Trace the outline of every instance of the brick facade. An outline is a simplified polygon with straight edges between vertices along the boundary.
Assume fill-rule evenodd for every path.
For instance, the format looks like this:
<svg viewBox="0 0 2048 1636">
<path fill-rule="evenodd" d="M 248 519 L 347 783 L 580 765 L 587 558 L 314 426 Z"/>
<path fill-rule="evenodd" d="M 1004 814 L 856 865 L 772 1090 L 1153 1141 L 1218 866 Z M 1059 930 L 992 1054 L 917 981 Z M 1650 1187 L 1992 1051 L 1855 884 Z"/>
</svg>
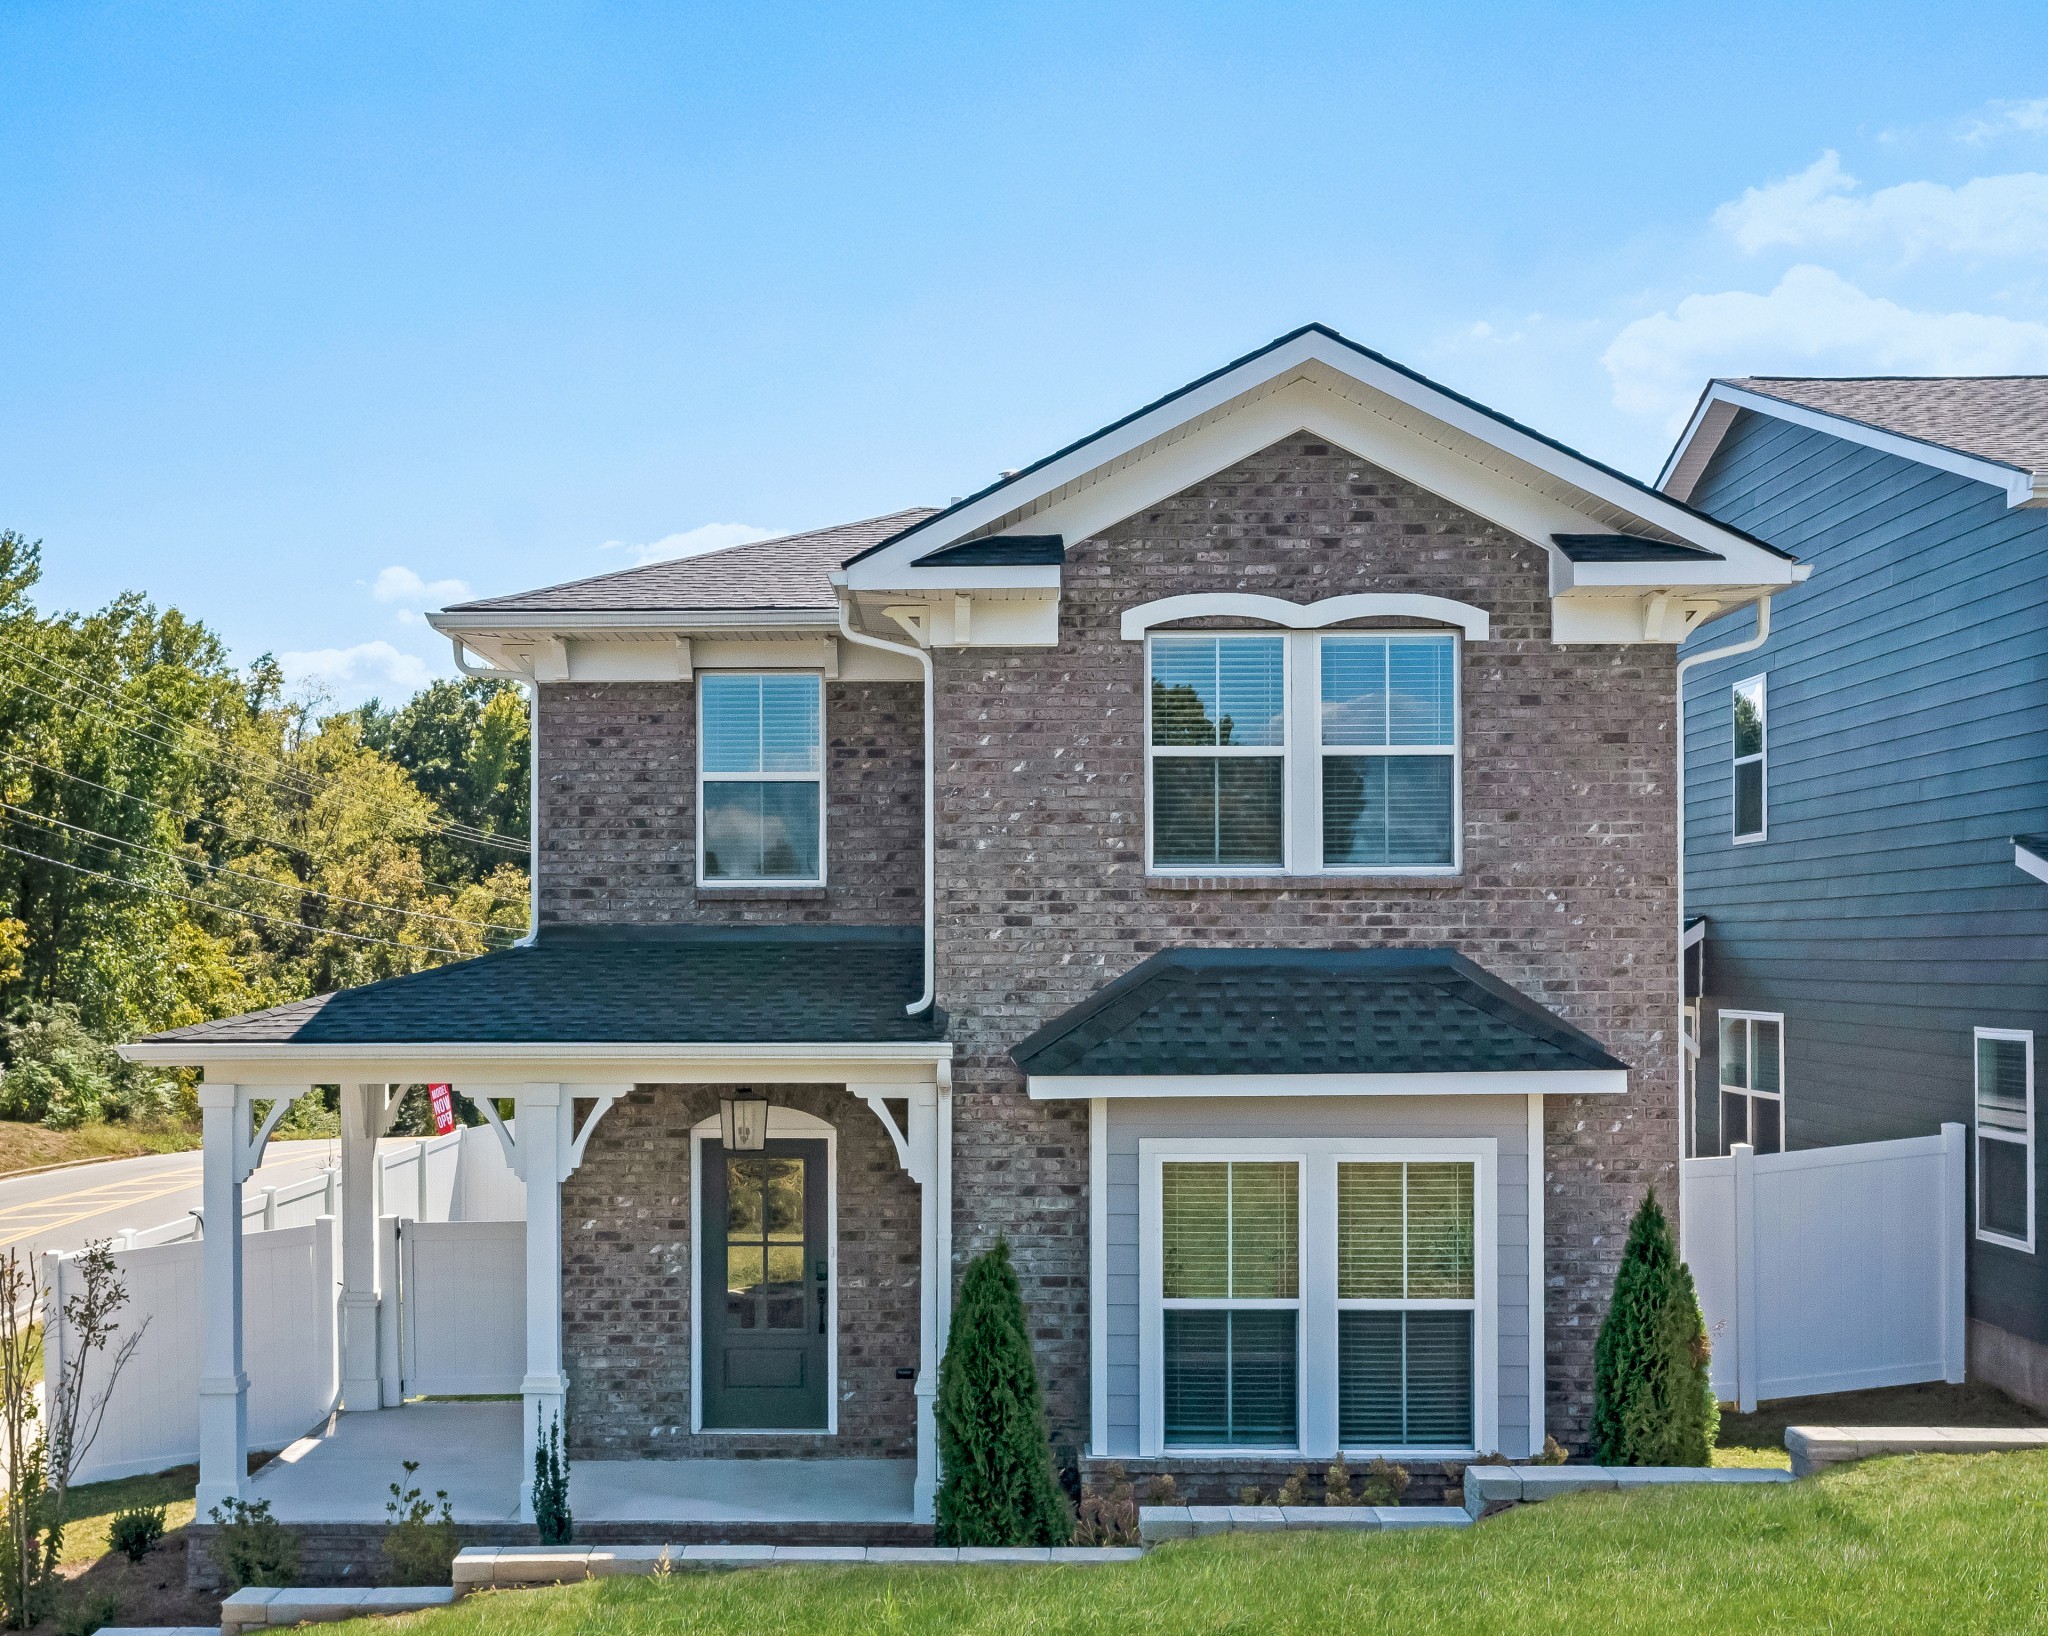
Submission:
<svg viewBox="0 0 2048 1636">
<path fill-rule="evenodd" d="M 916 682 L 825 682 L 826 803 L 826 886 L 812 889 L 699 889 L 696 883 L 696 689 L 687 682 L 557 683 L 540 688 L 541 925 L 614 923 L 833 921 L 860 924 L 915 924 L 922 912 L 922 690 Z"/>
<path fill-rule="evenodd" d="M 690 1427 L 691 1129 L 717 1112 L 718 1086 L 642 1086 L 616 1104 L 592 1135 L 583 1163 L 563 1186 L 563 1344 L 571 1390 L 569 1424 L 572 1459 L 816 1456 L 909 1458 L 915 1451 L 914 1381 L 896 1379 L 896 1370 L 918 1362 L 920 1191 L 902 1172 L 891 1140 L 868 1105 L 835 1086 L 759 1086 L 776 1105 L 814 1114 L 835 1126 L 838 1259 L 839 1435 L 692 1435 Z"/>
</svg>

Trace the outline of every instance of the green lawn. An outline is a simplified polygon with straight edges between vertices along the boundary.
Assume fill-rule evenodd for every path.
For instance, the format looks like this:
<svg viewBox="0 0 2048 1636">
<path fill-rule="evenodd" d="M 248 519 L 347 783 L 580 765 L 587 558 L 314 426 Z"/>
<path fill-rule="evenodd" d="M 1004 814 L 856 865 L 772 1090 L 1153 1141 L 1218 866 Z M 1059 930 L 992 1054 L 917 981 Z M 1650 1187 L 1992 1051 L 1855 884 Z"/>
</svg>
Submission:
<svg viewBox="0 0 2048 1636">
<path fill-rule="evenodd" d="M 1513 1510 L 1464 1533 L 1244 1535 L 1165 1546 L 1134 1565 L 1080 1569 L 770 1569 L 477 1595 L 448 1611 L 406 1619 L 410 1636 L 647 1636 L 657 1633 L 984 1633 L 1011 1636 L 1056 1632 L 1302 1632 L 1479 1633 L 1917 1632 L 2048 1629 L 2048 1453 L 1971 1457 L 1914 1457 L 1873 1462 L 1782 1487 L 1580 1495 Z"/>
</svg>

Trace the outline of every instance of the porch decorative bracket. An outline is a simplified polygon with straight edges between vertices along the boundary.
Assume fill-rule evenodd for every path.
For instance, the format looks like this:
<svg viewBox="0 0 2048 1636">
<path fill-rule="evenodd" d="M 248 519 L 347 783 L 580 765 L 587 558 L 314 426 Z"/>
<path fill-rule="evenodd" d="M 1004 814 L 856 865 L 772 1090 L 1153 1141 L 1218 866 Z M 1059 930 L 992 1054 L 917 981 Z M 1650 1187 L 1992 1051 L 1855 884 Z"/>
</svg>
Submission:
<svg viewBox="0 0 2048 1636">
<path fill-rule="evenodd" d="M 496 1099 L 488 1094 L 470 1098 L 472 1103 L 482 1111 L 489 1125 L 497 1135 L 507 1164 L 514 1174 L 524 1177 L 517 1146 L 511 1133 L 504 1124 L 496 1106 Z"/>
<path fill-rule="evenodd" d="M 899 1125 L 893 1112 L 888 1106 L 889 1096 L 886 1091 L 864 1092 L 860 1095 L 883 1125 L 893 1144 L 901 1167 L 916 1184 L 923 1185 L 926 1180 L 924 1165 L 914 1158 L 907 1133 Z"/>
<path fill-rule="evenodd" d="M 312 1086 L 283 1087 L 277 1091 L 268 1114 L 253 1136 L 243 1139 L 240 1133 L 247 1128 L 246 1122 L 253 1109 L 254 1096 L 250 1097 L 236 1110 L 237 1148 L 234 1167 L 236 1184 L 244 1182 L 259 1168 L 270 1137 L 285 1114 L 298 1098 L 313 1090 Z"/>
<path fill-rule="evenodd" d="M 582 1163 L 588 1143 L 598 1124 L 615 1103 L 628 1093 L 630 1087 L 591 1089 L 586 1094 L 595 1097 L 595 1105 L 567 1146 L 562 1162 L 559 1180 L 566 1181 Z M 565 1123 L 573 1125 L 575 1095 L 566 1095 L 563 1102 Z M 572 1092 L 576 1087 L 564 1087 Z"/>
</svg>

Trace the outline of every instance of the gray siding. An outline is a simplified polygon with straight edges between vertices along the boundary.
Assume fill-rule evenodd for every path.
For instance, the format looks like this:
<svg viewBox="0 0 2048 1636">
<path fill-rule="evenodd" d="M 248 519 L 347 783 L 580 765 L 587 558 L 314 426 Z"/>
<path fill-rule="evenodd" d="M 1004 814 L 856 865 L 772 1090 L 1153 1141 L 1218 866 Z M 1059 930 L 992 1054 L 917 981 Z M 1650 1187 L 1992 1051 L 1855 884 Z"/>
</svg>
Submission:
<svg viewBox="0 0 2048 1636">
<path fill-rule="evenodd" d="M 1108 1200 L 1108 1449 L 1097 1454 L 1135 1456 L 1139 1437 L 1139 1290 L 1140 1194 L 1139 1141 L 1164 1137 L 1495 1137 L 1498 1142 L 1497 1194 L 1499 1443 L 1506 1452 L 1526 1451 L 1529 1437 L 1529 1225 L 1527 1099 L 1517 1096 L 1112 1099 L 1109 1104 L 1106 1164 Z"/>
<path fill-rule="evenodd" d="M 1743 413 L 1710 466 L 1693 502 L 1814 564 L 1810 582 L 1776 599 L 1773 634 L 1762 650 L 1694 670 L 1686 681 L 1686 913 L 1709 916 L 1701 1117 L 1704 1152 L 1715 1141 L 1716 1013 L 1723 1006 L 1785 1013 L 1787 1145 L 1807 1147 L 1931 1133 L 1943 1120 L 1971 1120 L 1973 1026 L 2048 1029 L 2048 886 L 2014 868 L 2010 835 L 2048 827 L 2048 512 L 2010 509 L 1990 487 L 1775 419 Z M 1758 673 L 1768 676 L 1768 839 L 1738 846 L 1730 838 L 1731 683 Z M 2048 1289 L 2037 1257 L 1972 1243 L 1972 1314 L 2038 1340 L 2048 1340 Z M 1698 634 L 1694 651 L 1749 634 L 1751 616 L 1742 612 Z"/>
</svg>

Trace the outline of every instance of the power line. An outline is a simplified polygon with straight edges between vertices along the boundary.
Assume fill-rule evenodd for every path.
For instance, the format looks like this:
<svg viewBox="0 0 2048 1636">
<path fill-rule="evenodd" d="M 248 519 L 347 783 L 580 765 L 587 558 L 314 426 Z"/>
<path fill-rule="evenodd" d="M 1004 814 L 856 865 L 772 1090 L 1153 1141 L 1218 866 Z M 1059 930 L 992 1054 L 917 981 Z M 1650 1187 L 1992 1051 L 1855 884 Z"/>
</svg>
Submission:
<svg viewBox="0 0 2048 1636">
<path fill-rule="evenodd" d="M 201 753 L 189 747 L 178 745 L 110 715 L 55 696 L 18 675 L 10 679 L 12 685 L 61 708 L 70 710 L 177 755 L 195 759 Z M 515 853 L 526 852 L 528 842 L 490 834 L 470 826 L 427 820 L 422 827 L 465 844 L 484 845 Z M 274 776 L 262 777 L 261 781 L 310 801 L 320 793 L 318 785 L 271 758 L 272 764 L 282 769 Z M 249 753 L 225 744 L 221 749 L 248 762 Z M 84 688 L 83 684 L 67 678 L 52 685 Z"/>
<path fill-rule="evenodd" d="M 316 864 L 323 861 L 311 848 L 299 843 L 280 840 L 258 832 L 238 830 L 217 820 L 188 812 L 176 807 L 109 786 L 0 746 L 0 757 L 123 800 L 168 814 L 185 822 L 210 827 L 226 838 L 255 843 L 306 858 Z M 446 882 L 423 877 L 424 884 L 435 890 L 458 894 L 465 889 Z M 526 902 L 525 898 L 491 892 L 487 894 L 491 901 L 510 904 Z M 482 882 L 470 883 L 482 890 Z"/>
<path fill-rule="evenodd" d="M 197 868 L 211 873 L 341 905 L 509 935 L 509 929 L 459 917 L 446 916 L 332 894 L 297 882 L 286 882 L 233 869 L 182 855 L 169 849 L 97 831 L 0 800 L 0 810 L 15 818 L 28 819 L 91 838 L 93 843 L 110 843 L 165 857 L 184 866 Z"/>
<path fill-rule="evenodd" d="M 315 926 L 292 918 L 219 904 L 165 888 L 120 877 L 8 844 L 0 840 L 0 851 L 141 892 L 173 899 L 205 909 L 277 925 L 288 926 L 322 936 L 336 937 L 359 943 L 388 947 L 413 952 L 427 952 L 467 959 L 466 951 L 422 944 L 408 944 L 388 939 Z"/>
</svg>

